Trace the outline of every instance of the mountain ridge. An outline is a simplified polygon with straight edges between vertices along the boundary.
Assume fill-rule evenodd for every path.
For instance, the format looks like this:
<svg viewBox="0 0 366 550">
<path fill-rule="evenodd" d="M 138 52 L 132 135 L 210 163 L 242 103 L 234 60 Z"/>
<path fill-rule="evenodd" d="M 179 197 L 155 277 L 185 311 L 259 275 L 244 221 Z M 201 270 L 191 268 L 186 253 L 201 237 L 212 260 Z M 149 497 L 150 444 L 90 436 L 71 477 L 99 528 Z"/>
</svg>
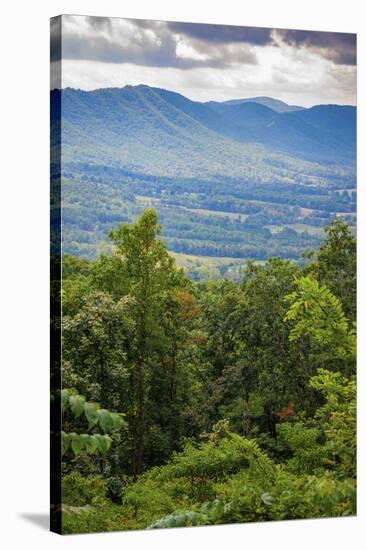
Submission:
<svg viewBox="0 0 366 550">
<path fill-rule="evenodd" d="M 289 112 L 279 113 L 268 107 L 256 102 L 244 101 L 239 103 L 221 102 L 204 103 L 190 100 L 181 94 L 161 88 L 155 88 L 143 85 L 120 88 L 104 88 L 90 91 L 86 91 L 69 88 L 62 90 L 62 95 L 69 104 L 62 112 L 66 122 L 70 117 L 70 113 L 77 103 L 80 107 L 80 116 L 89 124 L 93 118 L 93 123 L 98 124 L 99 113 L 104 109 L 103 118 L 109 120 L 111 111 L 128 134 L 133 127 L 140 126 L 140 135 L 136 137 L 136 130 L 134 134 L 136 140 L 146 139 L 143 133 L 161 131 L 163 125 L 166 132 L 174 126 L 174 137 L 181 133 L 185 127 L 191 135 L 197 135 L 196 123 L 200 123 L 200 132 L 215 132 L 209 137 L 214 141 L 229 139 L 235 142 L 234 148 L 240 143 L 263 146 L 274 151 L 309 161 L 342 164 L 350 164 L 354 160 L 355 126 L 355 106 L 320 105 Z M 72 122 L 74 126 L 78 124 L 80 131 L 85 130 L 79 125 L 80 117 L 74 116 Z M 342 132 L 346 134 L 347 140 L 343 139 Z M 70 104 L 70 98 L 75 102 L 74 106 Z"/>
<path fill-rule="evenodd" d="M 225 100 L 219 103 L 229 104 L 233 105 L 238 104 L 249 102 L 261 104 L 270 108 L 279 113 L 284 112 L 291 112 L 300 110 L 305 109 L 305 107 L 296 105 L 291 105 L 287 103 L 282 100 L 268 96 L 256 96 L 254 97 Z"/>
</svg>

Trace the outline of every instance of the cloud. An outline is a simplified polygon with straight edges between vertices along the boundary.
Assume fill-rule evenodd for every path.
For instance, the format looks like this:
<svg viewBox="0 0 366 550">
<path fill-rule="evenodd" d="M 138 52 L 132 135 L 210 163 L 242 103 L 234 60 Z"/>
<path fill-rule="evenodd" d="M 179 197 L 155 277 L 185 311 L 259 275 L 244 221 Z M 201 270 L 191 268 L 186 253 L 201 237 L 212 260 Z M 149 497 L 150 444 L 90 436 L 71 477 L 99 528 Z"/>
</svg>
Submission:
<svg viewBox="0 0 366 550">
<path fill-rule="evenodd" d="M 106 63 L 133 63 L 139 65 L 158 67 L 171 67 L 185 69 L 201 67 L 224 68 L 236 63 L 247 64 L 256 64 L 256 56 L 250 47 L 250 43 L 263 43 L 264 37 L 255 36 L 249 28 L 243 36 L 243 28 L 211 25 L 195 25 L 201 29 L 202 37 L 192 30 L 192 24 L 178 24 L 175 30 L 168 22 L 96 17 L 72 16 L 63 16 L 62 49 L 63 59 L 80 59 L 98 61 Z M 205 34 L 211 40 L 202 40 Z M 268 40 L 268 31 L 266 31 L 266 40 Z M 234 29 L 231 37 L 230 29 Z M 187 32 L 182 32 L 187 26 Z"/>
<path fill-rule="evenodd" d="M 182 34 L 202 41 L 206 41 L 210 43 L 228 44 L 239 43 L 244 43 L 259 46 L 264 46 L 273 43 L 272 33 L 273 29 L 267 28 L 245 27 L 241 27 L 229 25 L 222 25 L 190 23 L 167 22 L 168 28 L 175 33 Z"/>
<path fill-rule="evenodd" d="M 88 25 L 94 29 L 96 30 L 105 29 L 110 30 L 113 19 L 109 18 L 110 17 L 92 16 L 86 16 L 85 19 Z"/>
<path fill-rule="evenodd" d="M 356 65 L 356 36 L 352 34 L 293 30 L 279 30 L 267 28 L 143 20 L 82 16 L 62 16 L 62 54 L 64 59 L 82 59 L 110 63 L 127 63 L 155 67 L 169 67 L 183 69 L 206 67 L 226 69 L 236 64 L 249 65 L 258 64 L 257 53 L 258 48 L 289 46 L 296 50 L 308 50 L 336 64 Z M 59 52 L 51 44 L 52 60 L 59 60 Z"/>
<path fill-rule="evenodd" d="M 170 89 L 196 100 L 220 100 L 259 95 L 269 95 L 289 102 L 307 106 L 318 103 L 356 103 L 356 36 L 352 34 L 256 28 L 144 20 L 78 16 L 62 16 L 62 70 L 63 86 L 79 87 L 83 89 L 142 84 Z M 60 52 L 53 48 L 53 65 L 59 69 Z"/>
<path fill-rule="evenodd" d="M 350 65 L 356 65 L 356 34 L 313 31 L 295 30 L 278 30 L 278 34 L 284 42 L 292 46 L 300 48 L 306 48 L 337 64 Z"/>
</svg>

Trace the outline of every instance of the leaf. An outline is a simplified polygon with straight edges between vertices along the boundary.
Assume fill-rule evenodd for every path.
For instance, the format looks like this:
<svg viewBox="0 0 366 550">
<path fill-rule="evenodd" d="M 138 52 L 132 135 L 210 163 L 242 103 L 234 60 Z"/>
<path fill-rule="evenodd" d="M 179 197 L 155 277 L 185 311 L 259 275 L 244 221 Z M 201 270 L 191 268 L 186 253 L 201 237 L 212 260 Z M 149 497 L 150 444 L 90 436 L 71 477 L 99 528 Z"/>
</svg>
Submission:
<svg viewBox="0 0 366 550">
<path fill-rule="evenodd" d="M 75 433 L 71 433 L 70 435 L 71 439 L 71 448 L 76 457 L 80 453 L 84 446 L 82 437 L 79 435 Z"/>
<path fill-rule="evenodd" d="M 61 397 L 61 407 L 62 413 L 65 412 L 66 409 L 68 404 L 70 395 L 68 390 L 66 389 L 62 389 L 60 393 Z"/>
<path fill-rule="evenodd" d="M 83 396 L 79 395 L 73 395 L 69 397 L 69 402 L 71 410 L 75 417 L 76 418 L 78 418 L 82 413 L 84 409 L 85 399 Z"/>
<path fill-rule="evenodd" d="M 84 405 L 84 413 L 88 421 L 88 429 L 91 429 L 98 421 L 98 415 L 99 405 L 96 403 L 90 402 L 86 402 Z"/>
<path fill-rule="evenodd" d="M 86 434 L 82 434 L 81 437 L 83 441 L 83 444 L 85 449 L 88 454 L 94 454 L 94 453 L 98 448 L 98 439 L 93 435 Z"/>
<path fill-rule="evenodd" d="M 69 448 L 70 444 L 70 434 L 66 433 L 63 431 L 61 431 L 61 456 L 62 456 L 66 453 Z"/>
<path fill-rule="evenodd" d="M 100 426 L 104 433 L 107 433 L 113 430 L 114 425 L 114 421 L 111 413 L 105 409 L 101 409 L 97 411 L 98 421 Z"/>
<path fill-rule="evenodd" d="M 98 449 L 100 453 L 104 456 L 106 454 L 110 447 L 112 443 L 112 441 L 111 437 L 107 435 L 96 434 L 93 436 L 97 439 L 98 443 Z"/>
<path fill-rule="evenodd" d="M 116 430 L 120 430 L 122 427 L 124 423 L 124 421 L 122 417 L 119 413 L 110 413 L 111 418 L 112 416 L 113 424 L 113 429 Z"/>
<path fill-rule="evenodd" d="M 262 493 L 261 498 L 261 499 L 263 502 L 265 504 L 269 506 L 272 505 L 273 499 L 273 498 L 270 494 L 265 492 L 266 493 Z"/>
</svg>

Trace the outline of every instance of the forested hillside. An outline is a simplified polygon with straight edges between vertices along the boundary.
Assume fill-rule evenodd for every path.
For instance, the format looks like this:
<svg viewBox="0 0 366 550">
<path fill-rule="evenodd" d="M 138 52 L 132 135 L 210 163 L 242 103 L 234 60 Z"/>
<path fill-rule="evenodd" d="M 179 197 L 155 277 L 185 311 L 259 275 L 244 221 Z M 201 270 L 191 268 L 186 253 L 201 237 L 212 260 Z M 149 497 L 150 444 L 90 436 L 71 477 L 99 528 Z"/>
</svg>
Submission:
<svg viewBox="0 0 366 550">
<path fill-rule="evenodd" d="M 51 91 L 52 112 L 57 122 L 59 100 L 61 95 L 62 126 L 52 134 L 52 148 L 62 147 L 62 173 L 52 172 L 53 180 L 62 186 L 63 252 L 89 259 L 96 258 L 102 250 L 109 251 L 108 231 L 111 225 L 135 220 L 148 205 L 156 208 L 163 227 L 163 235 L 169 249 L 176 254 L 177 262 L 188 267 L 191 275 L 197 278 L 219 278 L 224 273 L 239 280 L 241 267 L 248 258 L 263 261 L 275 255 L 287 259 L 300 260 L 306 250 L 320 246 L 324 236 L 324 227 L 337 216 L 354 228 L 356 204 L 356 109 L 350 106 L 320 105 L 307 109 L 291 106 L 272 98 L 202 103 L 194 101 L 172 91 L 141 85 L 96 90 L 91 92 L 73 89 Z"/>
<path fill-rule="evenodd" d="M 237 283 L 226 278 L 215 281 L 194 282 L 178 267 L 163 238 L 156 211 L 148 207 L 134 223 L 114 224 L 108 217 L 111 254 L 104 254 L 91 261 L 67 254 L 62 257 L 62 336 L 63 342 L 62 391 L 52 396 L 55 407 L 62 400 L 62 528 L 65 533 L 215 524 L 286 519 L 348 516 L 356 514 L 356 412 L 355 395 L 356 250 L 355 238 L 346 223 L 337 218 L 325 228 L 325 241 L 313 251 L 304 265 L 276 257 L 262 263 L 247 262 Z M 61 259 L 53 257 L 54 267 Z"/>
</svg>

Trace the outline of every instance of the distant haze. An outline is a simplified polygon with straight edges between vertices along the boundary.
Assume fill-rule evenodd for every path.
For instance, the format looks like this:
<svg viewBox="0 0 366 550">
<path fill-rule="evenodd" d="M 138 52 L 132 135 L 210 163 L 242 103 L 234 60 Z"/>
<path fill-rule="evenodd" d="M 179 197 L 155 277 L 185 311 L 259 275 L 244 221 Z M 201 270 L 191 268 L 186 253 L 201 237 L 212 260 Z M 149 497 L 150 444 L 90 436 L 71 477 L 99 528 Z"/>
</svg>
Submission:
<svg viewBox="0 0 366 550">
<path fill-rule="evenodd" d="M 258 96 L 269 96 L 293 104 L 307 107 L 316 104 L 356 104 L 356 35 L 352 34 L 248 27 L 80 16 L 62 16 L 63 40 L 63 87 L 72 87 L 86 90 L 142 84 L 178 91 L 191 99 L 201 101 L 221 101 Z M 57 63 L 59 59 L 53 57 L 52 62 Z"/>
</svg>

